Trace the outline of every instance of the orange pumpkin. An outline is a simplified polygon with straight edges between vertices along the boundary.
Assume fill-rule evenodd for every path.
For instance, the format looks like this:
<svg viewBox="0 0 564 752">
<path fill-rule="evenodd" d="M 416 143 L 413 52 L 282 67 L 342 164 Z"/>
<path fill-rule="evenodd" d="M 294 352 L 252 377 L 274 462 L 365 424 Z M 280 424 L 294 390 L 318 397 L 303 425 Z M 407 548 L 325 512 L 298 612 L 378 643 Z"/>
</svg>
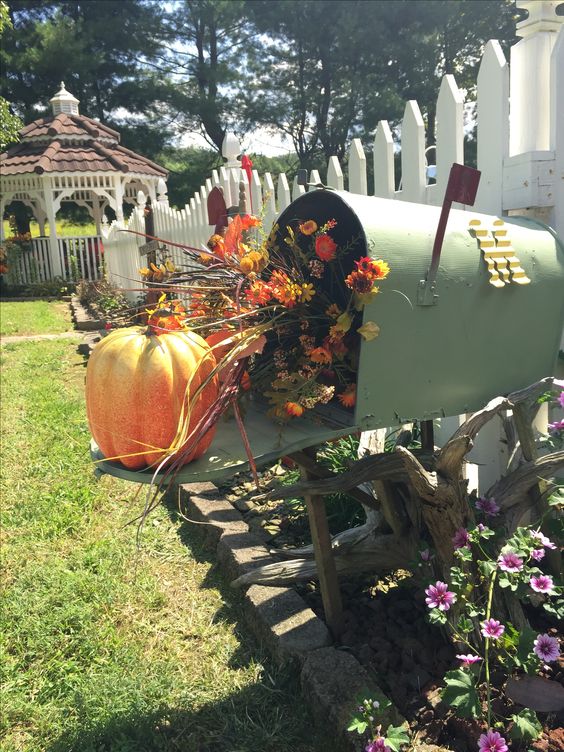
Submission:
<svg viewBox="0 0 564 752">
<path fill-rule="evenodd" d="M 203 338 L 191 331 L 166 331 L 157 335 L 149 328 L 132 327 L 114 330 L 94 348 L 88 363 L 86 378 L 86 401 L 88 421 L 92 435 L 104 456 L 116 460 L 129 469 L 138 470 L 157 463 L 170 453 L 171 447 L 191 443 L 190 435 L 217 397 L 218 383 L 217 375 L 208 381 L 193 401 L 194 396 L 216 365 L 215 357 Z M 185 464 L 201 456 L 210 446 L 215 431 L 214 427 L 205 433 L 181 464 Z M 190 417 L 186 432 L 179 434 L 182 412 L 186 414 L 190 406 Z"/>
</svg>

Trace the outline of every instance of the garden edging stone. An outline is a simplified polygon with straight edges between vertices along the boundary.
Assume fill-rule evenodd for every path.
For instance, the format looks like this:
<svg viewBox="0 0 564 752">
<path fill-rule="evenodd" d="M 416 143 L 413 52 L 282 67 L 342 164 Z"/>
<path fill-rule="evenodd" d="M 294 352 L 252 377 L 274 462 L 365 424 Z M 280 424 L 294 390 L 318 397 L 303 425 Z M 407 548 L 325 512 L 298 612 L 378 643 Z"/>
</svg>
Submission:
<svg viewBox="0 0 564 752">
<path fill-rule="evenodd" d="M 104 329 L 106 322 L 107 321 L 94 319 L 86 308 L 82 304 L 77 295 L 72 295 L 70 304 L 73 321 L 76 329 L 80 331 L 95 331 Z"/>
</svg>

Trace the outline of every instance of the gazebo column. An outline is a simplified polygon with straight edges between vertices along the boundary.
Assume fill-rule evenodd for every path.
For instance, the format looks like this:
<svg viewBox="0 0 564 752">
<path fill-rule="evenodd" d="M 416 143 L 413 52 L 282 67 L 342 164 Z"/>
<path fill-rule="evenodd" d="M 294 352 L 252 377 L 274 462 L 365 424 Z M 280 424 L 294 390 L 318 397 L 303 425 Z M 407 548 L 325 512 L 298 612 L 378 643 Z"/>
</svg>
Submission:
<svg viewBox="0 0 564 752">
<path fill-rule="evenodd" d="M 59 251 L 59 247 L 56 226 L 56 212 L 51 181 L 49 178 L 43 178 L 44 188 L 44 196 L 47 221 L 49 225 L 49 240 L 51 269 L 53 277 L 59 277 L 64 278 L 64 272 L 61 261 L 61 255 Z"/>
<path fill-rule="evenodd" d="M 101 236 L 101 223 L 102 217 L 101 206 L 101 202 L 98 196 L 92 191 L 92 213 L 96 228 L 96 235 Z"/>
<path fill-rule="evenodd" d="M 119 174 L 114 177 L 115 202 L 116 202 L 115 210 L 116 214 L 116 221 L 121 224 L 125 223 L 124 222 L 123 206 L 124 194 L 124 183 Z"/>
</svg>

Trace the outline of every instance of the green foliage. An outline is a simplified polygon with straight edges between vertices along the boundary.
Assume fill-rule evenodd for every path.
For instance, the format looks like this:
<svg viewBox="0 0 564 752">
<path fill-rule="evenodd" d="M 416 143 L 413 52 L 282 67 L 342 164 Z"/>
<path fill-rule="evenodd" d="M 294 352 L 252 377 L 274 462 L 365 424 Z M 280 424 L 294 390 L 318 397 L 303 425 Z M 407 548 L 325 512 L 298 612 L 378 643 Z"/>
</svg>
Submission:
<svg viewBox="0 0 564 752">
<path fill-rule="evenodd" d="M 390 725 L 385 732 L 385 743 L 394 752 L 400 752 L 402 745 L 408 745 L 410 742 L 410 735 L 407 729 L 403 726 L 395 727 Z"/>
<path fill-rule="evenodd" d="M 517 714 L 510 716 L 514 724 L 509 735 L 512 740 L 534 741 L 539 737 L 542 732 L 542 727 L 535 712 L 531 709 L 525 708 Z"/>
<path fill-rule="evenodd" d="M 475 678 L 471 672 L 463 669 L 457 669 L 449 672 L 445 675 L 445 687 L 442 692 L 441 696 L 444 702 L 454 708 L 459 715 L 464 718 L 475 718 L 480 717 L 481 712 L 479 699 L 475 684 Z"/>
</svg>

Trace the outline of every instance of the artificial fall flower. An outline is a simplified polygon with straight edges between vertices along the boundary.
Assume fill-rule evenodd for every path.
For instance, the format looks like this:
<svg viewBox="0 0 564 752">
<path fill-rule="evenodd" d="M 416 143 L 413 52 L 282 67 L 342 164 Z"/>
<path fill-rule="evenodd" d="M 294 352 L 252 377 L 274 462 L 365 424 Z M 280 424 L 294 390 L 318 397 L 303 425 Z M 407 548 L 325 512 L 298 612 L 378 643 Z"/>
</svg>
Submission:
<svg viewBox="0 0 564 752">
<path fill-rule="evenodd" d="M 342 312 L 338 305 L 333 303 L 326 309 L 325 314 L 330 317 L 336 319 L 340 316 Z"/>
<path fill-rule="evenodd" d="M 373 279 L 371 276 L 357 271 L 352 271 L 345 279 L 345 284 L 356 293 L 361 294 L 366 294 L 371 292 L 374 286 Z"/>
<path fill-rule="evenodd" d="M 317 223 L 313 220 L 309 220 L 299 225 L 299 229 L 302 234 L 308 236 L 312 235 L 313 233 L 317 231 L 318 227 Z"/>
<path fill-rule="evenodd" d="M 305 303 L 310 302 L 315 294 L 315 290 L 311 283 L 304 283 L 301 285 L 300 302 Z"/>
<path fill-rule="evenodd" d="M 547 594 L 551 594 L 553 591 L 554 585 L 552 577 L 548 575 L 533 575 L 530 580 L 530 586 L 535 592 Z"/>
<path fill-rule="evenodd" d="M 476 508 L 483 512 L 486 516 L 497 516 L 500 510 L 499 506 L 496 502 L 494 498 L 490 498 L 480 497 L 476 503 Z"/>
<path fill-rule="evenodd" d="M 456 594 L 448 590 L 448 585 L 438 580 L 434 585 L 430 585 L 425 591 L 426 596 L 427 594 L 426 602 L 429 608 L 437 608 L 442 611 L 446 611 L 450 609 L 451 605 L 456 601 Z"/>
<path fill-rule="evenodd" d="M 321 260 L 327 262 L 332 261 L 335 257 L 337 249 L 337 246 L 333 239 L 327 234 L 317 235 L 315 242 L 315 253 Z"/>
<path fill-rule="evenodd" d="M 213 253 L 221 258 L 223 258 L 225 254 L 225 242 L 224 237 L 218 234 L 214 234 L 208 239 L 207 246 Z"/>
<path fill-rule="evenodd" d="M 247 300 L 257 305 L 264 305 L 270 301 L 272 294 L 270 287 L 267 284 L 260 280 L 255 280 L 247 289 L 245 293 Z"/>
<path fill-rule="evenodd" d="M 323 347 L 329 351 L 333 355 L 341 359 L 349 351 L 345 343 L 344 344 L 342 333 L 340 337 L 333 337 L 333 338 L 329 335 L 324 339 L 323 343 Z"/>
<path fill-rule="evenodd" d="M 243 230 L 247 230 L 251 228 L 260 226 L 261 222 L 260 218 L 248 214 L 241 217 L 241 225 Z"/>
<path fill-rule="evenodd" d="M 478 743 L 478 748 L 479 752 L 508 752 L 508 747 L 506 741 L 499 733 L 489 729 L 486 734 L 482 734 L 479 738 Z"/>
<path fill-rule="evenodd" d="M 482 627 L 481 632 L 483 636 L 489 639 L 497 640 L 505 632 L 505 627 L 497 620 L 491 618 L 482 622 L 481 627 Z"/>
<path fill-rule="evenodd" d="M 295 402 L 286 402 L 284 407 L 286 414 L 292 417 L 299 417 L 304 413 L 304 408 L 299 404 Z"/>
<path fill-rule="evenodd" d="M 512 573 L 520 572 L 523 568 L 523 560 L 515 553 L 510 551 L 499 555 L 498 566 L 500 570 Z"/>
<path fill-rule="evenodd" d="M 316 277 L 314 278 L 322 279 L 324 275 L 325 271 L 325 266 L 321 261 L 317 259 L 312 259 L 314 260 L 309 261 L 308 265 L 310 272 L 311 276 Z"/>
<path fill-rule="evenodd" d="M 455 549 L 468 548 L 470 547 L 470 541 L 468 531 L 464 528 L 459 528 L 455 533 L 452 540 Z"/>
<path fill-rule="evenodd" d="M 368 257 L 363 257 L 354 263 L 357 267 L 357 271 L 371 277 L 373 279 L 383 279 L 387 277 L 390 271 L 389 265 L 381 259 L 375 260 Z"/>
<path fill-rule="evenodd" d="M 534 647 L 533 649 L 536 655 L 544 662 L 552 662 L 557 660 L 560 655 L 559 643 L 557 639 L 546 634 L 538 635 L 534 642 Z"/>
<path fill-rule="evenodd" d="M 323 347 L 317 347 L 312 350 L 308 353 L 308 357 L 312 362 L 320 364 L 328 364 L 332 362 L 332 355 L 328 350 Z"/>
<path fill-rule="evenodd" d="M 479 656 L 471 654 L 462 654 L 460 655 L 456 655 L 456 658 L 462 661 L 463 667 L 467 668 L 483 659 Z"/>
<path fill-rule="evenodd" d="M 343 406 L 347 408 L 352 408 L 356 403 L 356 384 L 352 384 L 347 386 L 343 392 L 338 395 L 338 399 Z"/>
</svg>

